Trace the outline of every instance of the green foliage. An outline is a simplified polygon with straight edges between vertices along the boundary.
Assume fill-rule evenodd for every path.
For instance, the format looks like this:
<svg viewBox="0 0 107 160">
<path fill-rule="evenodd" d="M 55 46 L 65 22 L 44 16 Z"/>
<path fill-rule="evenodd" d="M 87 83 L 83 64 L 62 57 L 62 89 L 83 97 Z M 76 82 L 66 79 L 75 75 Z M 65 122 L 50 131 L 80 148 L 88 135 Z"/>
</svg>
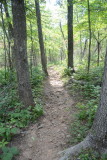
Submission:
<svg viewBox="0 0 107 160">
<path fill-rule="evenodd" d="M 94 118 L 95 114 L 97 110 L 97 106 L 98 107 L 96 102 L 97 101 L 93 99 L 89 101 L 85 104 L 78 104 L 77 107 L 78 108 L 80 109 L 78 115 L 77 113 L 77 118 L 80 120 L 85 120 L 87 122 L 88 126 L 92 127 L 90 126 L 92 125 Z"/>
<path fill-rule="evenodd" d="M 87 72 L 84 65 L 80 66 L 82 65 L 80 65 L 77 70 L 76 73 L 73 74 L 74 78 L 74 79 L 78 80 L 82 80 L 86 82 L 88 82 L 92 85 L 101 85 L 102 77 L 104 66 L 103 65 L 99 67 L 97 67 L 93 65 L 93 67 L 91 68 L 89 73 L 87 73 Z"/>
<path fill-rule="evenodd" d="M 70 128 L 70 132 L 73 138 L 71 138 L 70 142 L 71 144 L 75 144 L 82 141 L 86 136 L 88 132 L 89 128 L 89 126 L 85 123 L 81 121 L 78 120 L 76 121 L 72 124 Z"/>
<path fill-rule="evenodd" d="M 15 154 L 16 156 L 17 152 L 17 149 L 13 148 L 9 148 L 5 147 L 9 142 L 12 138 L 12 137 L 18 133 L 20 133 L 20 129 L 25 127 L 29 125 L 30 123 L 34 121 L 42 115 L 43 115 L 43 109 L 41 103 L 37 101 L 37 102 L 34 108 L 30 106 L 26 108 L 20 103 L 17 94 L 17 87 L 15 83 L 16 77 L 14 78 L 13 79 L 8 88 L 6 84 L 8 83 L 4 83 L 5 81 L 3 80 L 2 82 L 1 78 L 2 79 L 4 75 L 4 71 L 2 71 L 0 75 L 0 81 L 2 87 L 0 91 L 1 91 L 0 102 L 0 149 L 2 149 L 2 154 L 0 157 L 3 160 L 12 160 Z M 38 68 L 34 69 L 33 74 L 31 79 L 33 91 L 35 91 L 35 97 L 37 99 L 41 93 L 42 83 L 44 76 L 43 72 Z M 37 91 L 39 92 L 36 93 L 36 90 Z"/>
<path fill-rule="evenodd" d="M 83 96 L 87 98 L 98 98 L 99 96 L 101 87 L 100 86 L 96 86 L 89 84 L 87 84 L 81 87 L 81 88 L 83 91 Z"/>
<path fill-rule="evenodd" d="M 32 119 L 35 119 L 35 116 L 37 118 L 41 116 L 42 114 L 43 116 L 43 109 L 41 105 L 42 104 L 37 104 L 36 107 L 32 108 Z"/>
<path fill-rule="evenodd" d="M 77 110 L 78 108 L 78 112 L 75 116 L 76 119 L 73 125 L 71 125 L 70 130 L 70 132 L 73 138 L 70 141 L 71 144 L 76 144 L 82 141 L 86 136 L 91 127 L 92 126 L 96 111 L 97 111 L 99 100 L 99 98 L 101 87 L 100 88 L 102 76 L 103 71 L 102 67 L 95 67 L 91 68 L 90 72 L 88 75 L 87 73 L 84 68 L 83 68 L 80 66 L 77 71 L 74 75 L 74 78 L 77 80 L 85 81 L 86 83 L 85 85 L 77 84 L 78 83 L 71 84 L 70 90 L 71 94 L 73 92 L 77 97 L 78 91 L 79 93 L 80 98 L 79 101 L 80 101 L 76 106 Z M 103 155 L 102 157 L 96 152 L 92 150 L 88 150 L 88 151 L 81 152 L 81 153 L 78 158 L 78 159 L 83 160 L 105 160 L 107 159 L 107 155 Z"/>
<path fill-rule="evenodd" d="M 0 147 L 4 146 L 6 144 L 11 140 L 12 136 L 13 136 L 20 130 L 17 128 L 22 128 L 27 126 L 31 121 L 33 121 L 39 117 L 43 114 L 43 109 L 41 105 L 39 104 L 37 104 L 34 108 L 30 107 L 23 109 L 25 108 L 19 108 L 19 107 L 15 109 L 15 110 L 8 113 L 8 119 L 6 116 L 7 120 L 5 122 L 1 122 L 0 125 L 0 139 L 2 140 L 0 144 Z"/>
<path fill-rule="evenodd" d="M 6 125 L 2 123 L 0 125 L 0 139 L 2 139 L 2 141 L 1 146 L 3 143 L 3 146 L 6 140 L 7 142 L 11 140 L 11 137 L 17 133 L 18 132 L 18 128 L 13 127 L 13 129 L 11 125 L 9 126 L 10 125 Z"/>
<path fill-rule="evenodd" d="M 19 152 L 17 148 L 15 147 L 10 147 L 12 148 L 6 147 L 2 147 L 2 151 L 3 153 L 4 154 L 0 155 L 1 160 L 12 160 L 14 156 L 19 154 Z"/>
<path fill-rule="evenodd" d="M 101 157 L 101 160 L 107 160 L 107 154 L 103 154 Z"/>
<path fill-rule="evenodd" d="M 69 68 L 65 68 L 62 74 L 63 77 L 70 76 L 72 75 L 72 70 L 69 66 Z"/>
<path fill-rule="evenodd" d="M 78 159 L 83 160 L 107 160 L 107 154 L 103 154 L 102 157 L 97 151 L 90 149 L 91 150 L 82 151 L 79 156 Z"/>
<path fill-rule="evenodd" d="M 38 67 L 34 67 L 33 70 L 31 79 L 32 91 L 34 99 L 36 94 L 36 98 L 40 98 L 38 97 L 41 96 L 42 90 L 42 83 L 45 77 L 45 75 L 42 70 Z"/>
<path fill-rule="evenodd" d="M 11 80 L 12 81 L 15 81 L 16 79 L 16 78 L 15 75 L 16 77 L 14 70 L 12 73 L 8 71 L 3 70 L 5 69 L 0 69 L 0 86 L 2 87 L 9 84 Z"/>
<path fill-rule="evenodd" d="M 99 153 L 90 149 L 91 150 L 87 150 L 83 152 L 82 151 L 78 158 L 81 160 L 104 160 L 102 159 L 101 159 Z"/>
<path fill-rule="evenodd" d="M 37 86 L 35 87 L 42 85 L 42 82 L 45 77 L 45 75 L 40 68 L 36 67 L 34 68 L 33 69 L 32 73 L 31 82 L 32 86 Z"/>
</svg>

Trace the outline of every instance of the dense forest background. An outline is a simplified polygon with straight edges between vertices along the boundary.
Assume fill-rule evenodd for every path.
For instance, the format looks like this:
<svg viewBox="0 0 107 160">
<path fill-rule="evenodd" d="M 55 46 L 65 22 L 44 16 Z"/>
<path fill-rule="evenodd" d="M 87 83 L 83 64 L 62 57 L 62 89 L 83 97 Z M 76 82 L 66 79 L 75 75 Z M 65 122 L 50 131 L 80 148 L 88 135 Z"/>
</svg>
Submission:
<svg viewBox="0 0 107 160">
<path fill-rule="evenodd" d="M 89 48 L 88 50 L 89 42 L 90 37 L 91 39 L 91 53 L 92 51 L 91 58 L 91 63 L 94 62 L 98 64 L 96 65 L 99 65 L 99 61 L 104 60 L 106 41 L 106 12 L 105 8 L 106 2 L 96 1 L 90 1 L 90 3 L 88 7 L 87 1 L 80 1 L 76 2 L 76 0 L 73 5 L 73 12 L 74 16 L 73 20 L 74 46 L 74 53 L 75 61 L 74 60 L 75 65 L 78 61 L 81 61 L 87 59 Z M 60 2 L 56 2 L 55 7 L 51 6 L 50 10 L 49 7 L 50 7 L 47 2 L 42 2 L 41 5 L 41 9 L 42 27 L 44 40 L 45 50 L 47 56 L 48 64 L 51 63 L 58 63 L 62 61 L 67 61 L 67 37 L 68 39 L 67 32 L 67 3 L 66 1 L 62 1 Z M 32 70 L 32 66 L 40 64 L 40 54 L 39 50 L 38 31 L 37 27 L 36 14 L 35 5 L 34 0 L 30 2 L 26 1 L 26 7 L 27 33 L 27 41 L 28 59 L 30 67 L 30 71 Z M 7 1 L 8 6 L 1 4 L 3 8 L 1 10 L 1 16 L 2 14 L 1 21 L 1 59 L 0 57 L 1 63 L 1 67 L 5 67 L 11 70 L 12 64 L 10 64 L 12 60 L 13 54 L 12 56 L 11 46 L 13 45 L 12 36 L 13 35 L 10 36 L 12 28 L 12 20 L 11 3 Z M 6 58 L 7 63 L 6 67 L 5 65 L 5 60 Z M 4 50 L 6 51 L 6 56 L 5 58 Z M 91 38 L 90 35 L 90 29 L 91 31 Z M 4 40 L 5 42 L 5 49 L 4 46 Z M 10 24 L 10 29 L 9 27 Z M 10 46 L 9 48 L 8 45 Z M 99 56 L 100 53 L 100 58 Z M 9 56 L 10 53 L 10 57 Z"/>
<path fill-rule="evenodd" d="M 9 146 L 13 136 L 20 132 L 21 129 L 24 128 L 41 116 L 44 112 L 43 105 L 43 81 L 49 78 L 48 68 L 53 67 L 60 72 L 61 76 L 64 80 L 72 97 L 76 97 L 77 103 L 76 108 L 78 111 L 76 122 L 71 125 L 70 128 L 73 137 L 68 144 L 78 144 L 76 143 L 83 141 L 82 148 L 89 148 L 88 153 L 86 152 L 81 154 L 79 158 L 82 160 L 89 160 L 90 156 L 92 160 L 100 159 L 102 160 L 106 160 L 107 156 L 105 153 L 107 127 L 106 126 L 106 104 L 106 83 L 107 79 L 106 75 L 107 61 L 105 57 L 107 50 L 107 2 L 99 0 L 50 0 L 40 0 L 24 0 L 0 0 L 0 155 L 1 160 L 11 160 L 19 151 L 14 147 Z M 61 160 L 67 159 L 69 154 L 70 155 L 75 152 L 80 153 L 81 146 L 76 148 L 70 148 Z M 96 135 L 96 139 L 91 131 L 91 133 L 94 140 L 94 145 L 88 143 L 90 138 L 89 131 L 92 128 Z M 92 152 L 90 148 L 97 148 L 101 149 L 100 155 Z M 98 106 L 99 100 L 99 95 L 100 97 L 100 110 Z M 103 84 L 102 81 L 103 69 L 104 71 Z M 98 120 L 99 115 L 101 119 L 101 124 Z M 96 118 L 94 122 L 95 114 L 96 114 Z M 104 61 L 105 63 L 105 71 L 104 68 Z M 104 154 L 101 158 L 102 152 Z M 98 109 L 97 115 L 96 113 L 97 109 Z M 86 141 L 83 140 L 86 137 Z M 105 120 L 103 117 L 104 114 Z M 101 97 L 100 95 L 101 90 Z"/>
</svg>

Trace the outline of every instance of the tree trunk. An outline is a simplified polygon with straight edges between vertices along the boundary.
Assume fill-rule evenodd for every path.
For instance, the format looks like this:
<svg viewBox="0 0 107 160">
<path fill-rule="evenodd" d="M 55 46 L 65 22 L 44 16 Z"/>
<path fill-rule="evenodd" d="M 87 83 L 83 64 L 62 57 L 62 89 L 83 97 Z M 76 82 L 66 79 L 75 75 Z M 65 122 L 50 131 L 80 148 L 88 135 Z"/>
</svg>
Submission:
<svg viewBox="0 0 107 160">
<path fill-rule="evenodd" d="M 40 9 L 39 0 L 35 0 L 36 15 L 37 19 L 38 33 L 39 43 L 40 47 L 41 57 L 42 68 L 45 74 L 48 75 L 47 68 L 47 61 L 45 53 L 44 43 L 43 38 L 42 27 L 41 20 L 41 16 Z"/>
<path fill-rule="evenodd" d="M 15 58 L 14 53 L 14 47 L 12 43 L 11 43 L 13 39 L 13 27 L 11 21 L 10 23 L 10 18 L 11 18 L 9 14 L 8 7 L 7 0 L 3 0 L 4 8 L 7 20 L 8 20 L 8 30 L 10 45 L 10 50 L 11 50 L 10 54 L 12 58 L 11 57 L 12 64 L 11 62 L 12 68 L 13 69 L 15 65 L 15 61 L 14 56 Z"/>
<path fill-rule="evenodd" d="M 73 72 L 74 70 L 74 66 L 73 62 L 74 64 L 73 59 L 73 0 L 68 0 L 68 69 L 69 67 L 72 68 Z"/>
<path fill-rule="evenodd" d="M 84 48 L 82 54 L 82 59 L 84 56 L 86 51 L 88 39 L 85 40 Z"/>
<path fill-rule="evenodd" d="M 62 36 L 62 37 L 64 41 L 66 49 L 67 49 L 67 46 L 66 41 L 62 27 L 61 21 L 60 20 L 59 27 L 60 25 L 60 29 Z"/>
<path fill-rule="evenodd" d="M 97 62 L 97 66 L 99 66 L 100 54 L 100 42 L 99 41 L 97 42 L 98 48 L 98 55 Z"/>
<path fill-rule="evenodd" d="M 106 53 L 105 64 L 104 73 L 102 85 L 100 100 L 100 102 L 95 118 L 94 123 L 92 127 L 91 134 L 93 138 L 94 142 L 96 145 L 96 146 L 98 149 L 103 148 L 107 149 L 107 51 L 106 49 Z"/>
<path fill-rule="evenodd" d="M 7 0 L 3 0 L 4 8 L 7 20 L 8 20 L 8 28 L 9 36 L 10 40 L 13 39 L 13 27 L 10 21 L 10 17 L 7 4 Z"/>
<path fill-rule="evenodd" d="M 5 34 L 4 32 L 3 41 L 4 45 L 4 49 L 5 61 L 5 81 L 7 77 L 6 70 L 7 72 L 7 55 L 6 42 Z"/>
<path fill-rule="evenodd" d="M 90 13 L 90 5 L 89 0 L 87 0 L 88 10 L 88 18 L 89 32 L 89 47 L 88 60 L 88 74 L 90 69 L 91 55 L 91 36 L 92 38 L 91 33 L 91 26 Z"/>
<path fill-rule="evenodd" d="M 98 38 L 97 42 L 98 52 L 97 65 L 98 67 L 99 65 L 100 53 L 100 34 L 98 30 Z"/>
<path fill-rule="evenodd" d="M 27 57 L 27 45 L 26 28 L 26 17 L 25 13 L 24 0 L 12 0 L 12 7 L 13 21 L 14 39 L 15 58 L 16 63 L 16 67 L 17 75 L 18 85 L 19 97 L 21 101 L 26 107 L 30 106 L 34 106 L 34 103 L 31 88 L 29 75 L 29 71 Z"/>
<path fill-rule="evenodd" d="M 10 50 L 10 41 L 8 33 L 7 33 L 4 21 L 3 12 L 2 8 L 3 6 L 1 2 L 0 6 L 1 10 L 1 15 L 2 23 L 2 27 L 3 31 L 6 36 L 8 44 L 8 53 L 7 51 L 8 55 L 7 53 L 8 57 L 8 61 L 10 72 L 12 69 L 12 64 Z"/>
<path fill-rule="evenodd" d="M 80 55 L 80 59 L 82 62 L 82 57 L 83 59 L 82 54 L 82 39 L 81 30 L 80 33 L 80 52 L 81 50 Z"/>
<path fill-rule="evenodd" d="M 102 85 L 100 97 L 100 101 L 98 109 L 96 113 L 95 119 L 94 120 L 93 125 L 89 133 L 85 139 L 84 140 L 84 141 L 72 147 L 71 147 L 61 153 L 64 153 L 64 156 L 59 160 L 68 160 L 69 157 L 71 159 L 69 160 L 73 160 L 73 157 L 81 152 L 81 150 L 85 150 L 91 148 L 95 149 L 96 150 L 101 154 L 107 154 L 107 50 L 106 52 L 105 65 L 104 69 L 104 73 Z"/>
<path fill-rule="evenodd" d="M 31 36 L 30 34 L 31 42 L 31 51 L 30 64 L 31 76 L 32 78 L 32 73 L 33 61 L 33 56 L 34 48 L 33 35 L 32 23 L 30 21 L 30 28 L 31 34 L 30 32 Z"/>
</svg>

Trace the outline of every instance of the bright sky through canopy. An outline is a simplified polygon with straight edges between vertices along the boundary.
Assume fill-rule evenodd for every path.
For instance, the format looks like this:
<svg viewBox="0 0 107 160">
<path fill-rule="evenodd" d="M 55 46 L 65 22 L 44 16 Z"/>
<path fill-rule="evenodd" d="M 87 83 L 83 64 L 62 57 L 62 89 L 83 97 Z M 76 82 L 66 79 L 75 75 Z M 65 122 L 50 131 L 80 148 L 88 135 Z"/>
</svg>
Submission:
<svg viewBox="0 0 107 160">
<path fill-rule="evenodd" d="M 52 14 L 53 19 L 59 19 L 59 12 L 58 9 L 59 11 L 59 7 L 60 6 L 56 5 L 57 0 L 46 0 L 46 8 L 50 10 Z"/>
</svg>

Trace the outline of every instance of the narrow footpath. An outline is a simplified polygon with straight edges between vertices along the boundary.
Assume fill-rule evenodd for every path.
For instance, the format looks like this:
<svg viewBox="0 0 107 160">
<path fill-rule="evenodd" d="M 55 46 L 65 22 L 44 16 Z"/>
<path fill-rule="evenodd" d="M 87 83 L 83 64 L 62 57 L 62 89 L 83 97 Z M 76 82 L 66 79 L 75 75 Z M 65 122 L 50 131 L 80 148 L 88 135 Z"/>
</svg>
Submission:
<svg viewBox="0 0 107 160">
<path fill-rule="evenodd" d="M 49 70 L 49 77 L 44 83 L 44 98 L 43 96 L 44 104 L 44 116 L 42 116 L 38 122 L 29 127 L 29 129 L 22 134 L 21 135 L 18 139 L 14 140 L 13 144 L 17 146 L 20 150 L 20 155 L 15 159 L 18 160 L 59 160 L 58 153 L 67 147 L 67 143 L 70 137 L 69 132 L 69 127 L 70 121 L 72 124 L 74 120 L 73 117 L 75 111 L 73 98 L 68 94 L 67 90 L 63 87 L 63 83 L 61 80 L 59 73 L 53 69 L 53 67 L 52 66 Z"/>
</svg>

